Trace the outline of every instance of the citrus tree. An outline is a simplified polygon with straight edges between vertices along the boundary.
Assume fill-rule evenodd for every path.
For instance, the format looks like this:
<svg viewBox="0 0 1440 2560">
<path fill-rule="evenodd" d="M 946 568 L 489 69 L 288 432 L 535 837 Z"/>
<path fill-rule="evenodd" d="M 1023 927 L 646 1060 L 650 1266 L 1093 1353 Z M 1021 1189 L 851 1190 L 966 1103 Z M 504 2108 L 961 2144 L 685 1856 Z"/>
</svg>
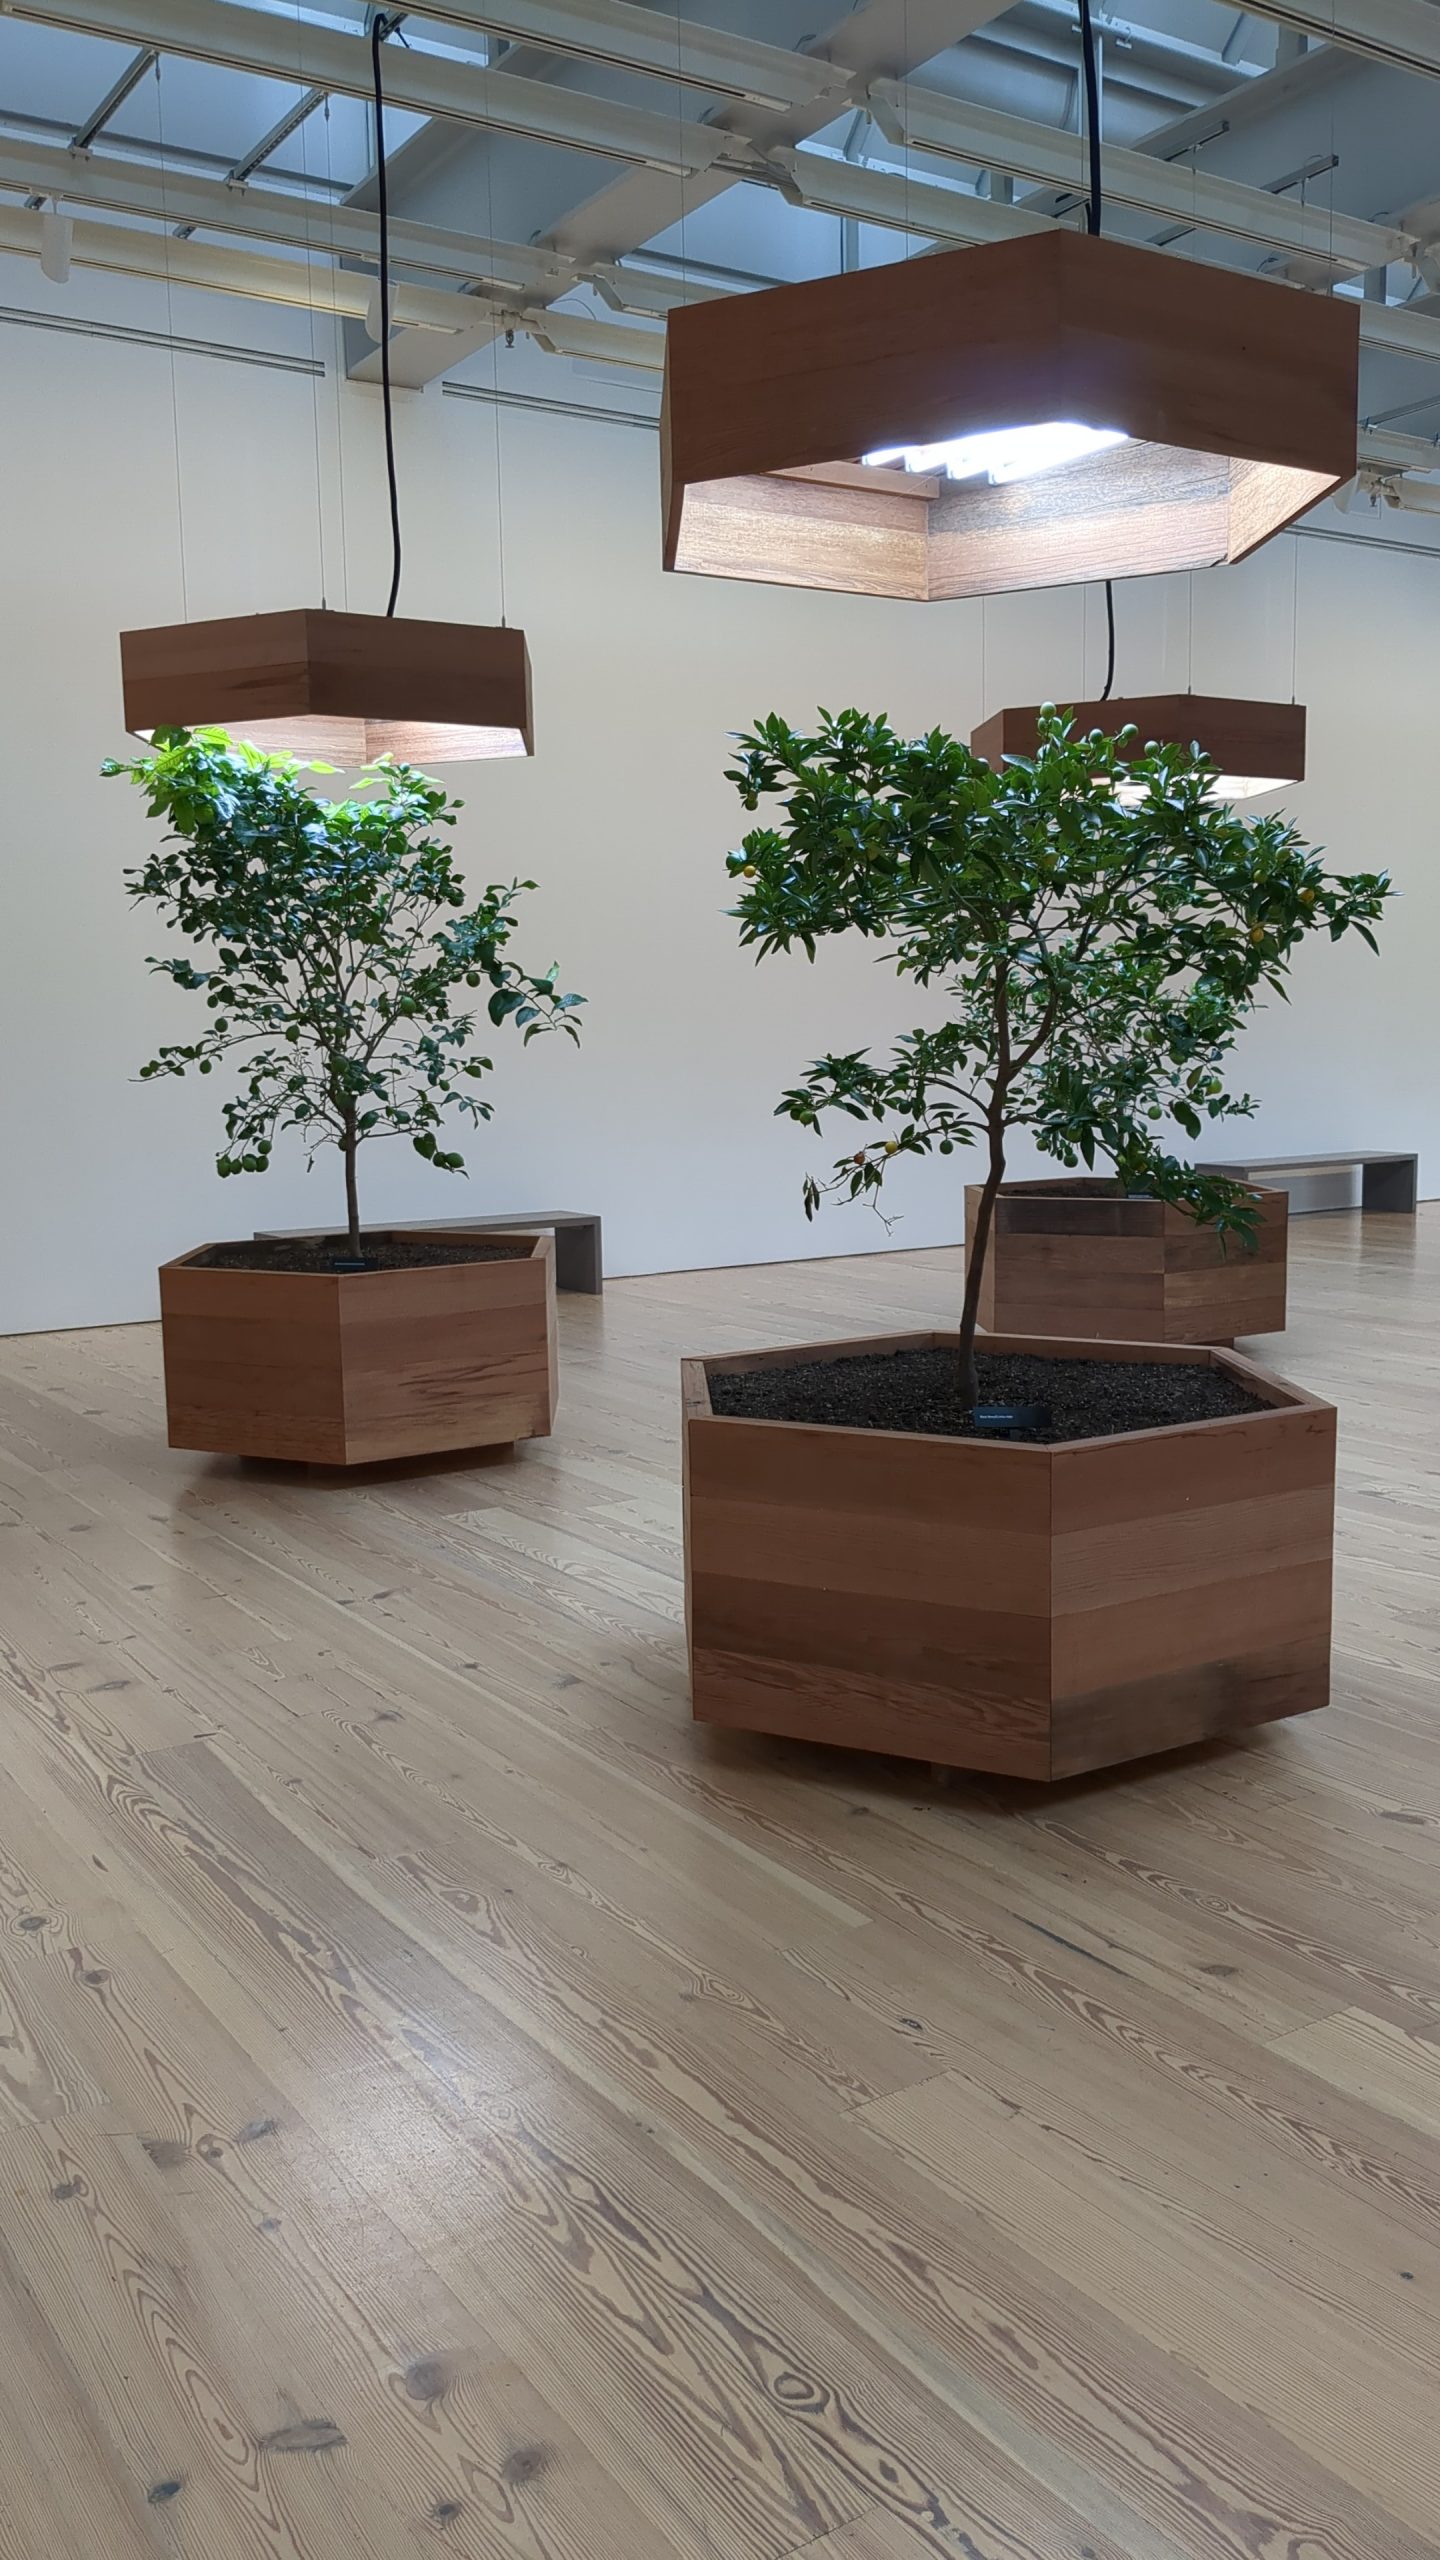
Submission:
<svg viewBox="0 0 1440 2560">
<path fill-rule="evenodd" d="M 1244 1186 L 1205 1175 L 1171 1151 L 1170 1130 L 1198 1140 L 1205 1123 L 1254 1110 L 1252 1098 L 1227 1087 L 1227 1058 L 1262 992 L 1282 994 L 1291 955 L 1308 934 L 1371 934 L 1390 889 L 1384 874 L 1331 875 L 1282 815 L 1240 816 L 1217 799 L 1214 763 L 1177 743 L 1126 752 L 1134 736 L 1081 735 L 1063 714 L 1046 709 L 1036 755 L 994 768 L 944 730 L 906 741 L 881 716 L 821 713 L 815 735 L 800 735 L 774 715 L 741 739 L 731 779 L 748 811 L 779 804 L 728 858 L 742 940 L 764 956 L 850 932 L 886 945 L 899 976 L 944 997 L 945 1019 L 905 1033 L 883 1059 L 862 1048 L 818 1059 L 777 1108 L 809 1130 L 835 1111 L 869 1127 L 863 1143 L 841 1157 L 828 1184 L 806 1180 L 807 1215 L 828 1191 L 874 1199 L 896 1159 L 979 1147 L 985 1168 L 961 1317 L 962 1390 L 974 1406 L 976 1317 L 996 1198 L 1017 1130 L 1064 1167 L 1107 1162 L 1127 1190 L 1141 1190 L 1253 1245 L 1257 1210 Z"/>
<path fill-rule="evenodd" d="M 360 1256 L 358 1153 L 372 1139 L 399 1135 L 439 1170 L 464 1172 L 463 1155 L 439 1143 L 449 1113 L 487 1120 L 493 1107 L 477 1088 L 493 1063 L 475 1047 L 477 993 L 491 1025 L 514 1024 L 526 1041 L 556 1026 L 578 1039 L 579 995 L 558 993 L 556 969 L 532 976 L 508 956 L 518 899 L 534 882 L 492 886 L 472 900 L 442 839 L 462 804 L 416 770 L 382 760 L 348 800 L 324 800 L 306 788 L 298 762 L 235 743 L 222 730 L 157 731 L 153 753 L 103 770 L 129 776 L 170 832 L 144 863 L 126 874 L 128 892 L 200 951 L 150 959 L 150 967 L 202 998 L 208 1020 L 196 1040 L 162 1046 L 141 1077 L 211 1073 L 228 1058 L 239 1063 L 238 1088 L 222 1107 L 227 1143 L 216 1159 L 221 1176 L 267 1170 L 277 1134 L 294 1129 L 309 1152 L 334 1145 L 343 1159 L 349 1253 Z"/>
</svg>

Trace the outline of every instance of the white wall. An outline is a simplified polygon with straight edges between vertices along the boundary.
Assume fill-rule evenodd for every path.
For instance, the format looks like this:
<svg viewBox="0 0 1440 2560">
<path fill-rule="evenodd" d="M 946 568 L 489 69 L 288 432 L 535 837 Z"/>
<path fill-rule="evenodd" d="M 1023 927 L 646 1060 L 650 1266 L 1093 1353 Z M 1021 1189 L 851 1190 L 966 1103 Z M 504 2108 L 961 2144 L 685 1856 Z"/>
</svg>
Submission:
<svg viewBox="0 0 1440 2560">
<path fill-rule="evenodd" d="M 757 967 L 736 948 L 722 859 L 744 822 L 723 776 L 728 732 L 770 707 L 806 720 L 817 705 L 883 707 L 903 726 L 970 726 L 1004 701 L 1099 690 L 1103 609 L 1078 590 L 932 609 L 661 576 L 655 436 L 636 429 L 442 397 L 438 386 L 401 404 L 407 609 L 486 621 L 497 613 L 494 421 L 502 422 L 507 607 L 527 629 L 537 680 L 535 761 L 455 770 L 468 804 L 458 846 L 472 878 L 537 877 L 523 952 L 590 996 L 585 1045 L 498 1046 L 497 1120 L 468 1142 L 469 1183 L 438 1176 L 393 1142 L 370 1151 L 364 1205 L 374 1219 L 561 1204 L 603 1209 L 612 1273 L 885 1248 L 886 1232 L 866 1210 L 833 1208 L 807 1229 L 798 1202 L 805 1164 L 830 1160 L 772 1113 L 777 1094 L 821 1048 L 883 1038 L 917 1011 L 863 949 Z M 0 968 L 0 1332 L 141 1318 L 154 1312 L 156 1262 L 202 1240 L 335 1215 L 337 1167 L 288 1157 L 268 1179 L 217 1180 L 216 1080 L 139 1086 L 133 1071 L 162 1039 L 185 1036 L 188 1001 L 143 967 L 156 929 L 126 905 L 121 871 L 140 856 L 148 827 L 138 793 L 96 772 L 105 753 L 124 753 L 115 634 L 124 626 L 319 599 L 322 538 L 329 602 L 379 610 L 386 583 L 378 402 L 357 388 L 155 346 L 0 323 L 0 441 L 6 489 L 0 656 L 6 894 Z M 1279 542 L 1242 570 L 1120 589 L 1120 690 L 1182 685 L 1289 695 L 1292 669 L 1311 714 L 1311 773 L 1292 810 L 1339 864 L 1389 863 L 1406 895 L 1377 963 L 1359 947 L 1305 955 L 1290 1006 L 1265 1014 L 1247 1040 L 1243 1069 L 1263 1101 L 1255 1141 L 1307 1150 L 1357 1141 L 1419 1147 L 1440 1178 L 1440 1040 L 1432 955 L 1440 943 L 1433 662 L 1440 612 L 1440 560 L 1312 539 Z M 226 300 L 86 277 L 57 292 L 19 261 L 0 261 L 0 303 L 306 354 L 310 324 Z M 906 1170 L 894 1247 L 954 1239 L 963 1173 L 954 1162 Z M 558 363 L 520 349 L 499 359 L 506 385 L 584 398 L 588 386 Z"/>
</svg>

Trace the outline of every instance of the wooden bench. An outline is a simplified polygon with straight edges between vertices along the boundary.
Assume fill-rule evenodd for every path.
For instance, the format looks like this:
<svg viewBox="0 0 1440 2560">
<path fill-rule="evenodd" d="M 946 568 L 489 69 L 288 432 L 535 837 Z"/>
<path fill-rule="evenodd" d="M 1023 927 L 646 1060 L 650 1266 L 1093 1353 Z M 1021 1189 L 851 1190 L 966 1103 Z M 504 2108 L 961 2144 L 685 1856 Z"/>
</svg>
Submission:
<svg viewBox="0 0 1440 2560">
<path fill-rule="evenodd" d="M 1206 1162 L 1196 1167 L 1202 1173 L 1239 1180 L 1270 1180 L 1278 1174 L 1307 1174 L 1359 1169 L 1362 1177 L 1361 1208 L 1366 1212 L 1415 1213 L 1418 1195 L 1418 1155 L 1411 1153 L 1358 1150 L 1328 1153 Z"/>
<path fill-rule="evenodd" d="M 556 1286 L 559 1290 L 587 1294 L 603 1293 L 602 1222 L 599 1214 L 567 1211 L 479 1215 L 447 1220 L 427 1219 L 405 1222 L 386 1222 L 387 1231 L 397 1233 L 419 1230 L 496 1231 L 548 1230 L 554 1233 Z M 299 1239 L 336 1233 L 333 1228 L 255 1232 L 257 1240 Z"/>
</svg>

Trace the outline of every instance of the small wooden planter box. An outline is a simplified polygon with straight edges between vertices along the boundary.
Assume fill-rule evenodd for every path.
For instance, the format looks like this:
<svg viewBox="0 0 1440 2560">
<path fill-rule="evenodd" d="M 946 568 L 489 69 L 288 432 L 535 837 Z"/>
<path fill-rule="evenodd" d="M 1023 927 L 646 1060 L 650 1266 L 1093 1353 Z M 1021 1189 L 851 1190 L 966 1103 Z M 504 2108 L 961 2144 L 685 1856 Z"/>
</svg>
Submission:
<svg viewBox="0 0 1440 2560">
<path fill-rule="evenodd" d="M 684 1363 L 687 1605 L 694 1717 L 715 1724 L 1042 1780 L 1068 1776 L 1324 1706 L 1329 1694 L 1335 1411 L 1229 1351 L 1000 1337 L 985 1347 L 1059 1356 L 1207 1362 L 1234 1373 L 1266 1401 L 1263 1412 L 1049 1447 L 724 1417 L 712 1412 L 708 1379 L 722 1370 L 953 1343 L 954 1334 L 920 1333 Z"/>
<path fill-rule="evenodd" d="M 1289 1196 L 1282 1190 L 1256 1188 L 1260 1221 L 1256 1248 L 1195 1223 L 1184 1211 L 1153 1200 L 1123 1196 L 1116 1187 L 1042 1181 L 1003 1185 L 997 1198 L 978 1318 L 986 1332 L 1030 1333 L 1079 1338 L 1227 1345 L 1238 1339 L 1285 1329 Z M 967 1260 L 972 1244 L 981 1187 L 966 1188 Z"/>
<path fill-rule="evenodd" d="M 160 1281 L 169 1443 L 177 1448 L 341 1466 L 505 1443 L 551 1432 L 558 1394 L 553 1238 L 505 1235 L 506 1258 L 376 1272 L 299 1274 L 199 1267 L 193 1253 L 161 1267 Z"/>
</svg>

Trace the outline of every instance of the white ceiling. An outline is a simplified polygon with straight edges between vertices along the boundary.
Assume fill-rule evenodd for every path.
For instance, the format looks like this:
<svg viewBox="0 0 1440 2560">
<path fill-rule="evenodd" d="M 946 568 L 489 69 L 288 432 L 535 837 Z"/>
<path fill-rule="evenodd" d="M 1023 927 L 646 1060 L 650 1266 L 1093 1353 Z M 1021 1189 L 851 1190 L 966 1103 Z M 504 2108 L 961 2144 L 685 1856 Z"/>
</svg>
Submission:
<svg viewBox="0 0 1440 2560">
<path fill-rule="evenodd" d="M 364 100 L 303 76 L 312 32 L 364 37 L 369 10 L 343 0 L 96 0 L 88 25 L 143 25 L 164 38 L 153 60 L 146 45 L 47 20 L 87 18 L 77 0 L 23 0 L 0 16 L 0 213 L 51 194 L 76 216 L 174 233 L 170 190 L 254 172 L 246 195 L 366 208 L 373 204 L 371 115 Z M 1106 143 L 1312 207 L 1310 266 L 1245 228 L 1193 230 L 1158 212 L 1113 203 L 1106 224 L 1120 234 L 1326 286 L 1343 281 L 1324 255 L 1330 212 L 1440 234 L 1440 82 L 1296 36 L 1273 16 L 1204 0 L 1136 0 L 1122 11 L 1095 0 L 1103 63 Z M 909 70 L 908 92 L 996 111 L 1063 135 L 1080 127 L 1079 51 L 1074 0 L 853 0 L 697 0 L 644 12 L 684 56 L 686 27 L 719 29 L 775 47 L 828 55 L 855 75 L 841 113 L 784 124 L 774 112 L 658 71 L 639 73 L 583 53 L 482 31 L 527 11 L 449 0 L 449 18 L 409 13 L 385 57 L 396 84 L 427 65 L 463 65 L 471 100 L 486 69 L 565 105 L 638 109 L 711 145 L 708 128 L 906 178 L 919 197 L 927 184 L 1055 213 L 1074 203 L 1024 177 L 887 139 L 861 101 L 870 79 Z M 787 203 L 772 177 L 676 176 L 634 158 L 392 107 L 385 120 L 397 220 L 548 253 L 507 274 L 510 301 L 616 323 L 617 300 L 633 329 L 684 292 L 810 275 L 901 256 L 916 245 L 902 229 Z M 1361 279 L 1353 260 L 1342 286 L 1371 298 L 1361 409 L 1418 437 L 1440 435 L 1440 323 L 1425 261 L 1409 254 Z M 274 22 L 273 75 L 200 58 L 210 29 L 263 15 Z M 484 261 L 415 241 L 404 248 L 407 280 L 433 293 L 474 292 Z M 547 17 L 593 33 L 601 55 L 643 12 L 616 0 L 557 0 Z M 443 371 L 489 337 L 485 307 L 467 305 L 467 331 L 417 347 L 411 379 Z M 1440 47 L 1440 7 L 1427 0 L 1366 0 L 1375 23 L 1397 21 Z M 1399 324 L 1375 317 L 1380 306 L 1429 320 L 1435 345 L 1423 361 L 1391 344 Z M 238 257 L 246 248 L 220 202 L 185 234 Z M 144 179 L 150 200 L 93 201 L 118 163 Z M 305 254 L 302 233 L 289 241 L 249 240 L 270 258 Z M 589 279 L 597 262 L 619 271 L 602 291 Z"/>
</svg>

